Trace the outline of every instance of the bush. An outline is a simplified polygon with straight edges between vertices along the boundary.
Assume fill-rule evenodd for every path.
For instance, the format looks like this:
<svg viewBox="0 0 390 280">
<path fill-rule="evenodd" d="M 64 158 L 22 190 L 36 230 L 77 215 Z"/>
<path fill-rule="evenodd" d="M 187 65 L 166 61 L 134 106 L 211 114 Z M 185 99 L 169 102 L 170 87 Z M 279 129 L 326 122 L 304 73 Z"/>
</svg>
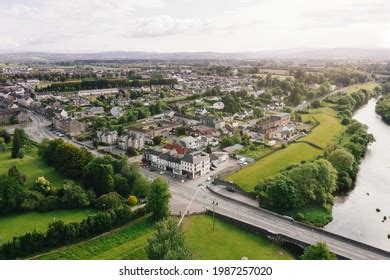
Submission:
<svg viewBox="0 0 390 280">
<path fill-rule="evenodd" d="M 112 210 L 92 216 L 90 216 L 79 223 L 74 223 L 66 224 L 62 221 L 57 221 L 49 225 L 49 227 L 46 234 L 34 232 L 30 232 L 20 236 L 14 237 L 12 241 L 5 243 L 0 246 L 0 259 L 13 259 L 25 257 L 39 252 L 48 250 L 72 243 L 83 239 L 90 238 L 107 231 L 115 227 L 122 225 L 138 218 L 146 214 L 146 207 L 140 208 L 133 212 L 127 207 L 124 207 Z"/>
<path fill-rule="evenodd" d="M 98 198 L 96 202 L 96 208 L 100 210 L 109 210 L 123 206 L 122 199 L 122 198 L 118 193 L 114 192 L 109 192 L 111 193 L 105 194 L 103 195 Z"/>
<path fill-rule="evenodd" d="M 33 186 L 33 189 L 45 195 L 49 194 L 51 190 L 51 183 L 46 179 L 42 176 L 37 178 Z"/>
<path fill-rule="evenodd" d="M 60 199 L 56 196 L 52 195 L 47 197 L 46 197 L 41 200 L 39 205 L 38 210 L 44 212 L 51 211 L 59 208 L 60 206 Z"/>
<path fill-rule="evenodd" d="M 41 202 L 44 198 L 44 196 L 39 192 L 35 190 L 27 190 L 22 194 L 21 199 L 19 206 L 20 211 L 21 210 L 28 211 L 37 210 L 41 204 Z"/>
<path fill-rule="evenodd" d="M 85 190 L 81 187 L 77 185 L 72 181 L 65 181 L 63 187 L 59 190 L 58 194 L 61 199 L 61 203 L 62 207 L 69 209 L 79 208 L 83 208 L 87 207 L 91 204 L 90 203 L 88 195 Z"/>
<path fill-rule="evenodd" d="M 128 199 L 129 204 L 132 206 L 136 205 L 138 202 L 138 200 L 136 196 L 132 195 L 130 195 Z"/>
<path fill-rule="evenodd" d="M 296 214 L 295 218 L 296 220 L 301 222 L 305 221 L 305 215 L 302 213 L 300 212 Z"/>
</svg>

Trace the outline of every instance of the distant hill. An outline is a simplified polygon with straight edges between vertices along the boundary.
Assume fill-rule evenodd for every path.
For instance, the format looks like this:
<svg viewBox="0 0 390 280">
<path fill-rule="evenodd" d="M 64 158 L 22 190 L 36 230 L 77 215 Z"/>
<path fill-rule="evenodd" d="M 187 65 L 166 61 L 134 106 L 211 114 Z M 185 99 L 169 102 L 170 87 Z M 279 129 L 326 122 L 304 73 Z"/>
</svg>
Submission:
<svg viewBox="0 0 390 280">
<path fill-rule="evenodd" d="M 173 60 L 237 60 L 260 59 L 288 59 L 307 60 L 311 59 L 332 60 L 363 60 L 367 59 L 378 60 L 386 60 L 390 59 L 390 49 L 380 48 L 372 49 L 335 48 L 331 49 L 296 49 L 276 50 L 253 52 L 222 53 L 214 52 L 177 52 L 169 53 L 147 52 L 136 51 L 132 52 L 126 51 L 120 51 L 93 53 L 81 53 L 77 54 L 55 53 L 32 52 L 14 53 L 8 53 L 0 54 L 0 62 L 40 62 L 47 63 L 64 61 L 62 62 L 81 60 Z"/>
</svg>

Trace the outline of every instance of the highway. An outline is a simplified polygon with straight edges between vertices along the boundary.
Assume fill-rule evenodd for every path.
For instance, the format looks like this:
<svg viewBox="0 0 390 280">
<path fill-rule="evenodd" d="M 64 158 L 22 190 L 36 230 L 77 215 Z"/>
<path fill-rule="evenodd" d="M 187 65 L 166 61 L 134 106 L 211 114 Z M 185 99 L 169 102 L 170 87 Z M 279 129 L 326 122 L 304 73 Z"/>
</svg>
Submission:
<svg viewBox="0 0 390 280">
<path fill-rule="evenodd" d="M 187 180 L 183 181 L 168 174 L 161 174 L 157 171 L 151 171 L 147 168 L 139 168 L 142 174 L 151 180 L 159 176 L 165 177 L 170 186 L 170 190 L 172 194 L 171 205 L 171 213 L 175 215 L 181 215 L 185 219 L 184 214 L 200 213 L 204 212 L 208 209 L 214 209 L 216 213 L 250 224 L 270 232 L 298 240 L 306 244 L 313 244 L 319 241 L 323 241 L 327 243 L 331 251 L 339 255 L 349 259 L 390 259 L 390 254 L 380 252 L 341 238 L 338 238 L 328 233 L 314 230 L 291 221 L 279 217 L 259 208 L 255 209 L 256 201 L 250 199 L 236 193 L 225 193 L 231 197 L 230 199 L 214 193 L 207 189 L 206 185 L 211 183 L 207 181 L 208 175 L 194 180 Z M 27 133 L 35 139 L 40 141 L 44 138 L 52 139 L 57 138 L 47 127 L 48 122 L 44 117 L 31 113 L 32 122 L 31 129 L 26 129 Z M 230 159 L 216 170 L 210 172 L 209 176 L 215 176 L 220 172 L 237 164 L 235 160 Z M 218 202 L 217 207 L 214 202 Z M 246 204 L 241 203 L 243 200 Z"/>
</svg>

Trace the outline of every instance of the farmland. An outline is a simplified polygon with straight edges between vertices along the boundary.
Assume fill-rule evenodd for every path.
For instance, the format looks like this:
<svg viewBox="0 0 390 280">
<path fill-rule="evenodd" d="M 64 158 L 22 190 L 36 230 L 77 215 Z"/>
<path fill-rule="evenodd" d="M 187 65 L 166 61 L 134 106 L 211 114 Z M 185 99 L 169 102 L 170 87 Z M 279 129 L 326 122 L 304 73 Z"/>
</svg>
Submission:
<svg viewBox="0 0 390 280">
<path fill-rule="evenodd" d="M 345 91 L 348 94 L 352 94 L 352 93 L 362 89 L 367 89 L 365 90 L 371 91 L 376 87 L 378 86 L 378 83 L 374 82 L 368 82 L 366 83 L 358 84 L 347 87 Z"/>
<path fill-rule="evenodd" d="M 289 164 L 298 163 L 304 160 L 308 160 L 322 153 L 322 151 L 305 143 L 295 143 L 290 145 L 286 148 L 275 152 L 251 164 L 237 172 L 232 174 L 225 178 L 227 181 L 232 181 L 238 185 L 244 190 L 248 192 L 253 191 L 255 186 L 260 182 L 266 178 L 274 175 L 288 166 Z"/>
<path fill-rule="evenodd" d="M 311 120 L 312 121 L 319 122 L 319 125 L 312 130 L 307 136 L 297 141 L 297 142 L 304 141 L 310 142 L 324 149 L 330 144 L 339 133 L 342 127 L 339 121 L 336 117 L 336 112 L 332 109 L 327 107 L 323 107 L 325 108 L 314 109 L 310 111 L 310 113 L 302 116 L 303 121 L 307 121 Z"/>
</svg>

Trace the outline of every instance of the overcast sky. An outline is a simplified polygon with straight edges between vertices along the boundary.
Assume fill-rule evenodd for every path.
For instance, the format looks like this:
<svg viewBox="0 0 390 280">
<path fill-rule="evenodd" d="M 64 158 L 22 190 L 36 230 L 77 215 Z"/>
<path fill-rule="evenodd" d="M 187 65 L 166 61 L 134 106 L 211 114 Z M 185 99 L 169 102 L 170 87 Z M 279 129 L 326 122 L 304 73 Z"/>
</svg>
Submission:
<svg viewBox="0 0 390 280">
<path fill-rule="evenodd" d="M 294 48 L 322 48 L 345 47 L 367 48 L 376 47 L 390 47 L 390 0 L 384 0 L 195 0 L 0 0 L 0 52 L 37 51 L 60 52 L 88 52 L 121 50 L 132 51 L 157 51 L 164 52 L 187 51 L 217 51 L 221 52 L 254 51 Z"/>
</svg>

